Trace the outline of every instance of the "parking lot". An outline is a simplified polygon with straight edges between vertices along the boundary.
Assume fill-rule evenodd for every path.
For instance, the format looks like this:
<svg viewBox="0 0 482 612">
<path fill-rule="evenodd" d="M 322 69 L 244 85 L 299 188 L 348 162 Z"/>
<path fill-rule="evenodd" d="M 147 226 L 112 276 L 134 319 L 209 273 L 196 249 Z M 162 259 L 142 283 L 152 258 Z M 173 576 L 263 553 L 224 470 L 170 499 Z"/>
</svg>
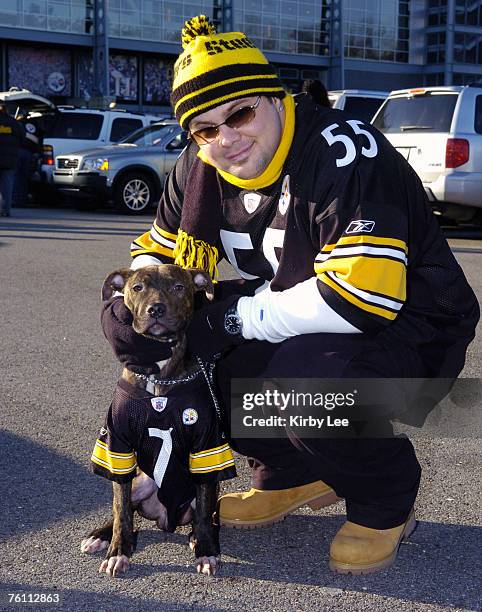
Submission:
<svg viewBox="0 0 482 612">
<path fill-rule="evenodd" d="M 417 504 L 418 529 L 402 549 L 392 570 L 362 577 L 332 575 L 328 568 L 328 546 L 343 520 L 344 503 L 319 511 L 301 509 L 275 527 L 253 531 L 222 530 L 223 569 L 216 579 L 196 575 L 186 541 L 187 527 L 166 536 L 144 521 L 131 571 L 116 581 L 98 573 L 101 557 L 80 554 L 80 539 L 109 515 L 111 494 L 108 483 L 90 473 L 89 457 L 119 370 L 99 327 L 100 289 L 104 276 L 119 265 L 129 265 L 129 242 L 150 226 L 150 215 L 133 218 L 109 212 L 80 212 L 66 208 L 13 209 L 13 216 L 0 223 L 2 375 L 0 381 L 2 410 L 1 515 L 0 610 L 16 610 L 21 606 L 8 602 L 9 594 L 59 594 L 60 602 L 35 608 L 45 610 L 203 610 L 211 612 L 225 610 L 382 610 L 480 610 L 480 486 L 478 482 L 480 439 L 417 439 L 415 443 L 424 474 Z M 482 234 L 478 229 L 460 227 L 446 231 L 452 247 L 479 299 L 482 295 Z M 482 347 L 480 333 L 470 348 L 463 377 L 481 377 Z M 228 485 L 231 490 L 249 486 L 245 462 L 238 458 L 239 478 Z"/>
</svg>

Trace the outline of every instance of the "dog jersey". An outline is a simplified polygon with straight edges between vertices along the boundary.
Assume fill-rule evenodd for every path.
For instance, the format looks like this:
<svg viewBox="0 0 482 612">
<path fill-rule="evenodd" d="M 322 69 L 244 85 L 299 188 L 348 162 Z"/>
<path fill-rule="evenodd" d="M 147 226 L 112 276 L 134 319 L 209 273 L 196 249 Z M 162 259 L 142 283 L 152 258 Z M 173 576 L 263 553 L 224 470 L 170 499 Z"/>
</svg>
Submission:
<svg viewBox="0 0 482 612">
<path fill-rule="evenodd" d="M 241 189 L 219 177 L 222 218 L 217 247 L 247 283 L 269 285 L 272 291 L 285 291 L 316 276 L 319 295 L 312 300 L 322 300 L 334 314 L 333 320 L 343 319 L 349 328 L 375 335 L 382 334 L 387 343 L 402 342 L 418 347 L 425 346 L 430 353 L 425 360 L 433 376 L 450 375 L 450 362 L 445 364 L 447 347 L 461 341 L 466 344 L 472 339 L 479 312 L 476 298 L 440 231 L 419 179 L 408 163 L 376 129 L 338 110 L 317 108 L 307 97 L 297 105 L 294 139 L 280 177 L 272 186 L 257 190 Z M 190 145 L 180 157 L 167 182 L 152 229 L 134 241 L 131 250 L 133 257 L 150 255 L 161 261 L 171 263 L 185 194 L 190 196 L 187 178 L 197 154 L 196 146 Z M 197 194 L 212 199 L 217 194 Z"/>
<path fill-rule="evenodd" d="M 180 515 L 195 497 L 195 483 L 212 483 L 235 477 L 236 473 L 233 456 L 230 448 L 220 431 L 208 386 L 200 376 L 192 382 L 175 385 L 164 397 L 156 397 L 131 385 L 122 378 L 118 381 L 106 419 L 95 445 L 91 459 L 94 473 L 120 483 L 127 482 L 135 477 L 137 466 L 157 483 L 159 501 L 167 508 L 168 530 L 173 531 Z"/>
</svg>

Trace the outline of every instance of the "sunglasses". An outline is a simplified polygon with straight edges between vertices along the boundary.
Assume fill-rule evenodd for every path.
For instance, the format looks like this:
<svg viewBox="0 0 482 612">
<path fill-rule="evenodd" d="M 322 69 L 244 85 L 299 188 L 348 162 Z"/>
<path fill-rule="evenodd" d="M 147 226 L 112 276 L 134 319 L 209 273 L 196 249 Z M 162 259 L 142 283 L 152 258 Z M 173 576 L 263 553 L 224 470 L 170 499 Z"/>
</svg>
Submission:
<svg viewBox="0 0 482 612">
<path fill-rule="evenodd" d="M 215 126 L 205 127 L 190 133 L 190 137 L 200 146 L 212 143 L 219 137 L 219 129 L 222 125 L 226 125 L 232 129 L 237 129 L 253 121 L 256 115 L 256 110 L 260 102 L 261 98 L 260 95 L 254 105 L 242 107 L 237 110 L 228 116 L 225 121 Z"/>
</svg>

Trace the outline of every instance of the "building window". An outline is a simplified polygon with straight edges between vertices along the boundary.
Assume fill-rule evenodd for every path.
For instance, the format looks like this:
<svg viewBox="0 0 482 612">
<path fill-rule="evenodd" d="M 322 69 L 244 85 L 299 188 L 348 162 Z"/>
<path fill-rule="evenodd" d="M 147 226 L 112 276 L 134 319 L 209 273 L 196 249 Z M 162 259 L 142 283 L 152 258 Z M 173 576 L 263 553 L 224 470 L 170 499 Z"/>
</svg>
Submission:
<svg viewBox="0 0 482 612">
<path fill-rule="evenodd" d="M 453 85 L 468 85 L 472 83 L 482 84 L 482 80 L 480 76 L 476 74 L 458 73 L 453 73 Z"/>
<path fill-rule="evenodd" d="M 427 86 L 443 86 L 444 84 L 444 73 L 431 73 L 433 74 L 429 74 L 425 75 L 424 84 Z"/>
<path fill-rule="evenodd" d="M 329 47 L 330 17 L 329 7 L 331 0 L 246 0 L 233 4 L 234 29 L 245 32 L 252 41 L 264 51 L 278 51 L 284 53 L 298 53 L 306 55 L 329 55 Z"/>
<path fill-rule="evenodd" d="M 456 32 L 454 38 L 454 61 L 457 63 L 464 63 L 482 65 L 482 34 L 471 34 Z"/>
<path fill-rule="evenodd" d="M 402 0 L 346 0 L 343 5 L 344 9 L 343 17 L 345 28 L 345 57 L 404 63 L 408 62 L 409 22 L 409 3 Z"/>
</svg>

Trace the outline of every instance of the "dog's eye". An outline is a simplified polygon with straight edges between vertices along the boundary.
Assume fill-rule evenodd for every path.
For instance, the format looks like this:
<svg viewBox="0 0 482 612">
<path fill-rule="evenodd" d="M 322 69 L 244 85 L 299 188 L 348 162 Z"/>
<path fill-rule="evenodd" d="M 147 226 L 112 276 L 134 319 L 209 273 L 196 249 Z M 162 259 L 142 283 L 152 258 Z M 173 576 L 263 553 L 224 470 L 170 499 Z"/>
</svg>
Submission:
<svg viewBox="0 0 482 612">
<path fill-rule="evenodd" d="M 183 285 L 179 283 L 177 284 L 175 284 L 172 289 L 175 292 L 179 292 L 184 290 L 184 285 Z"/>
<path fill-rule="evenodd" d="M 132 289 L 134 290 L 132 291 L 138 292 L 142 291 L 144 287 L 143 286 L 142 284 L 138 283 L 134 285 L 133 285 Z"/>
</svg>

